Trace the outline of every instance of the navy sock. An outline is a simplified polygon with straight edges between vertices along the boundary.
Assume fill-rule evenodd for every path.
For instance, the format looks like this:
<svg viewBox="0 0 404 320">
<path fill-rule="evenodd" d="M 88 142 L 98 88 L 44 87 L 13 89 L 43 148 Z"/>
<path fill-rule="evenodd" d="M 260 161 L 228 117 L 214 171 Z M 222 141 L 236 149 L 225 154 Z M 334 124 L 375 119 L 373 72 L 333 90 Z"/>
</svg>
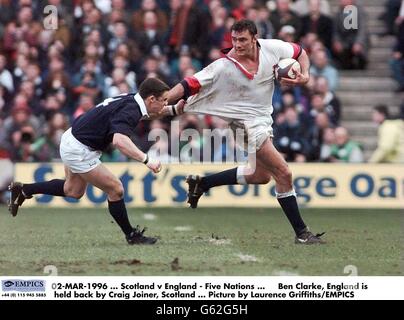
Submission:
<svg viewBox="0 0 404 320">
<path fill-rule="evenodd" d="M 124 199 L 120 199 L 122 200 L 112 202 L 108 200 L 108 205 L 109 211 L 112 216 L 116 222 L 120 227 L 125 234 L 128 235 L 132 232 L 133 229 L 129 221 L 125 204 Z"/>
<path fill-rule="evenodd" d="M 278 202 L 279 202 L 284 212 L 292 226 L 296 234 L 297 235 L 302 234 L 301 233 L 306 227 L 306 226 L 302 219 L 297 203 L 296 196 L 287 196 L 289 197 L 282 198 L 278 198 Z"/>
<path fill-rule="evenodd" d="M 207 191 L 211 188 L 216 186 L 227 185 L 232 185 L 237 184 L 237 168 L 235 168 L 224 171 L 211 175 L 202 178 L 200 186 L 202 190 Z"/>
<path fill-rule="evenodd" d="M 49 181 L 30 184 L 23 184 L 23 189 L 22 189 L 24 194 L 29 197 L 35 194 L 44 194 L 56 196 L 60 196 L 64 197 L 65 196 L 64 189 L 65 180 L 58 179 L 54 179 L 50 181 Z"/>
</svg>

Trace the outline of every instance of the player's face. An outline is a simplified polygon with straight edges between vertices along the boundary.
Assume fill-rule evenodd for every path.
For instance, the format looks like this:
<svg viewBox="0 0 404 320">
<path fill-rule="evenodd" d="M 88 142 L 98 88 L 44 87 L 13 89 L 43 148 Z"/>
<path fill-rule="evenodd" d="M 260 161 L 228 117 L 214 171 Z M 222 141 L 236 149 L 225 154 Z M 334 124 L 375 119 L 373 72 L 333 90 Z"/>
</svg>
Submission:
<svg viewBox="0 0 404 320">
<path fill-rule="evenodd" d="M 231 35 L 232 39 L 232 44 L 235 51 L 238 56 L 251 56 L 254 52 L 254 50 L 256 46 L 256 39 L 253 35 L 252 36 L 248 30 L 245 30 L 240 32 L 232 31 Z"/>
<path fill-rule="evenodd" d="M 164 107 L 168 104 L 168 91 L 166 91 L 159 97 L 151 96 L 149 97 L 150 101 L 148 108 L 148 112 L 150 115 L 154 115 L 160 113 Z"/>
</svg>

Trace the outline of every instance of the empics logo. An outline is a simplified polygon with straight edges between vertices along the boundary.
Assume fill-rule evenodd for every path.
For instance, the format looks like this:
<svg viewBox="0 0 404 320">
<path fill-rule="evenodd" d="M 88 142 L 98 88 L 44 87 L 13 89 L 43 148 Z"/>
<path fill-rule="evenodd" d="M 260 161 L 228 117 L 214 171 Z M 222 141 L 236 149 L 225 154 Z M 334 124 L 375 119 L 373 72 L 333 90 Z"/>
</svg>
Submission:
<svg viewBox="0 0 404 320">
<path fill-rule="evenodd" d="M 11 291 L 30 292 L 34 292 L 36 291 L 45 292 L 45 281 L 43 280 L 25 280 L 14 279 L 10 280 L 2 280 L 2 290 L 5 291 Z"/>
<path fill-rule="evenodd" d="M 4 285 L 3 283 L 4 287 L 6 287 L 7 288 L 13 286 L 14 284 L 14 282 L 10 281 L 4 281 Z"/>
</svg>

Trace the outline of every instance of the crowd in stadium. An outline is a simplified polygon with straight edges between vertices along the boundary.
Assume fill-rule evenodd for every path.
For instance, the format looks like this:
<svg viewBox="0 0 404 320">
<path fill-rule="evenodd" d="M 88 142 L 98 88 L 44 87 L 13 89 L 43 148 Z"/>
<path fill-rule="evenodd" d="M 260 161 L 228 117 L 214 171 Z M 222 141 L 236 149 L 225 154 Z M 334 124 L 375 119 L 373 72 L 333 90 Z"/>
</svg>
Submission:
<svg viewBox="0 0 404 320">
<path fill-rule="evenodd" d="M 274 1 L 256 0 L 172 0 L 168 1 L 156 0 L 82 0 L 70 1 L 0 0 L 0 158 L 26 162 L 39 161 L 56 161 L 60 158 L 58 148 L 61 135 L 77 117 L 104 99 L 126 92 L 136 91 L 138 84 L 148 77 L 158 77 L 173 86 L 185 77 L 192 75 L 212 61 L 221 57 L 220 49 L 231 47 L 230 27 L 236 20 L 247 18 L 256 22 L 260 38 L 277 38 L 301 44 L 311 57 L 311 79 L 305 87 L 285 88 L 277 87 L 273 102 L 274 116 L 275 144 L 288 161 L 333 161 L 360 162 L 364 161 L 360 145 L 350 140 L 348 131 L 339 125 L 342 106 L 334 91 L 338 88 L 338 69 L 366 69 L 369 41 L 363 7 L 358 6 L 359 24 L 358 29 L 345 29 L 343 7 L 356 2 L 352 0 L 340 0 L 340 11 L 332 15 L 328 0 L 278 0 Z M 137 129 L 136 144 L 146 152 L 154 142 L 148 141 L 147 134 L 153 128 L 163 128 L 173 135 L 179 135 L 183 129 L 225 128 L 224 120 L 187 114 L 179 118 L 180 126 L 178 132 L 170 132 L 170 119 L 146 121 Z M 44 8 L 47 4 L 57 6 L 58 20 L 56 29 L 44 28 Z M 213 152 L 211 161 L 220 161 L 233 151 L 234 145 L 229 142 Z M 125 156 L 112 149 L 103 155 L 102 161 L 126 161 Z M 169 146 L 163 140 L 158 142 L 163 160 L 173 160 Z M 202 149 L 210 142 L 201 139 L 191 142 Z"/>
</svg>

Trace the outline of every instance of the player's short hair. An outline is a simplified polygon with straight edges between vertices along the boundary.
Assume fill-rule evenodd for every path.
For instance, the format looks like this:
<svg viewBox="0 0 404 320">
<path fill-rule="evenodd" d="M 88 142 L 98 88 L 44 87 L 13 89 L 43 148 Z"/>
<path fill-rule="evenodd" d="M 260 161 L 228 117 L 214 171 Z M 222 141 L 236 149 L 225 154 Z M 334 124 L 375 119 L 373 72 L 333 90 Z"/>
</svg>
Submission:
<svg viewBox="0 0 404 320">
<path fill-rule="evenodd" d="M 170 90 L 169 86 L 164 82 L 156 78 L 147 78 L 147 79 L 143 81 L 140 85 L 139 89 L 139 93 L 142 98 L 142 99 L 146 99 L 148 97 L 153 95 L 157 98 L 159 97 L 165 92 Z"/>
<path fill-rule="evenodd" d="M 231 28 L 231 31 L 240 32 L 247 30 L 248 30 L 251 35 L 254 36 L 257 34 L 257 28 L 255 24 L 252 20 L 244 19 L 234 23 Z"/>
</svg>

